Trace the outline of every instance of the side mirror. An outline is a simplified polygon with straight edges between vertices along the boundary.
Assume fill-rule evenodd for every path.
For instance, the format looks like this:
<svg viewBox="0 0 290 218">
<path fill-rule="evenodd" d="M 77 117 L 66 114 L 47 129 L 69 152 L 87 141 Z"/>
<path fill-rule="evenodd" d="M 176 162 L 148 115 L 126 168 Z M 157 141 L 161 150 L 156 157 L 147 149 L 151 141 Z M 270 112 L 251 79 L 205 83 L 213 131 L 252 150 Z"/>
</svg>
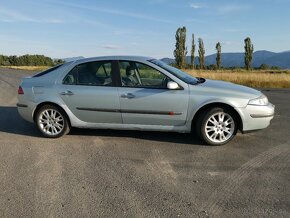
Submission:
<svg viewBox="0 0 290 218">
<path fill-rule="evenodd" d="M 178 84 L 175 82 L 171 81 L 167 83 L 167 88 L 171 90 L 175 90 L 180 88 Z"/>
</svg>

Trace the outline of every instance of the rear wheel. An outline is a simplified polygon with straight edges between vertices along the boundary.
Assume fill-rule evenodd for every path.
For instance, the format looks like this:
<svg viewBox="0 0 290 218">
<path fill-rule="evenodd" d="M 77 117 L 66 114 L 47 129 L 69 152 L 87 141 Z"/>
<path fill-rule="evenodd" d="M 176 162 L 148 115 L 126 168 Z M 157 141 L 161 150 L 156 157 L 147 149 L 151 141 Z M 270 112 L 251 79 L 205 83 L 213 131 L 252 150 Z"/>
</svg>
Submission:
<svg viewBox="0 0 290 218">
<path fill-rule="evenodd" d="M 43 136 L 50 138 L 56 138 L 60 137 L 69 132 L 70 128 L 68 121 L 67 115 L 60 109 L 59 108 L 52 105 L 45 105 L 40 108 L 37 112 L 35 121 L 37 126 L 37 127 Z"/>
<path fill-rule="evenodd" d="M 234 113 L 230 110 L 224 108 L 220 108 L 216 107 L 218 108 L 213 108 L 205 111 L 198 117 L 196 125 L 196 129 L 197 133 L 203 141 L 210 145 L 222 145 L 227 143 L 233 139 L 237 132 L 238 126 L 237 120 Z"/>
</svg>

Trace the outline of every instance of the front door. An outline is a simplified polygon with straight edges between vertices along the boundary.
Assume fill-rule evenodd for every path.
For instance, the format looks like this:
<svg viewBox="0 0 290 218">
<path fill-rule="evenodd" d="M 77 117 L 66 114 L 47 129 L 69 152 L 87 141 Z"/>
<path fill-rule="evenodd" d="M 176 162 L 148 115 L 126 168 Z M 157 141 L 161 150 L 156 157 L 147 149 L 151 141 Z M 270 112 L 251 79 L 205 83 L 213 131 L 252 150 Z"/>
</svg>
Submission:
<svg viewBox="0 0 290 218">
<path fill-rule="evenodd" d="M 121 113 L 119 113 L 120 109 L 118 90 L 114 83 L 114 72 L 117 65 L 110 61 L 94 61 L 80 64 L 73 68 L 64 79 L 62 84 L 59 88 L 59 95 L 75 116 L 82 121 L 93 123 L 122 123 Z"/>
<path fill-rule="evenodd" d="M 185 125 L 187 115 L 188 101 L 188 87 L 184 87 L 183 89 L 173 90 L 167 89 L 167 84 L 171 79 L 162 73 L 148 65 L 142 63 L 129 61 L 119 61 L 119 67 L 122 83 L 121 87 L 119 89 L 120 104 L 123 122 L 125 124 L 159 125 L 168 126 L 180 126 Z"/>
</svg>

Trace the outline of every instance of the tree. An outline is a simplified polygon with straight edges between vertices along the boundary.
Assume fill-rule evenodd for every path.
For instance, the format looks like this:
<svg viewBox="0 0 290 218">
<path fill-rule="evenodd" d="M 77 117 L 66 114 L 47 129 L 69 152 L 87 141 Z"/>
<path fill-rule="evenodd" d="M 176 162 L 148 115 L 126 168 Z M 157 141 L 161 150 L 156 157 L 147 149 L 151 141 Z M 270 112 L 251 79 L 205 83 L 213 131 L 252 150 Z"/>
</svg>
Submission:
<svg viewBox="0 0 290 218">
<path fill-rule="evenodd" d="M 195 48 L 196 44 L 195 46 L 194 34 L 192 34 L 192 38 L 191 53 L 191 64 L 190 65 L 191 69 L 195 69 L 195 62 L 194 64 L 195 56 Z"/>
<path fill-rule="evenodd" d="M 217 69 L 220 69 L 221 65 L 221 45 L 219 41 L 216 45 L 217 54 L 216 59 L 216 65 Z"/>
<path fill-rule="evenodd" d="M 54 65 L 64 64 L 62 63 L 66 62 L 62 59 L 56 59 L 52 62 L 54 62 Z"/>
<path fill-rule="evenodd" d="M 263 70 L 267 70 L 270 69 L 270 66 L 266 64 L 261 64 L 259 68 L 259 69 Z"/>
<path fill-rule="evenodd" d="M 186 43 L 186 27 L 181 27 L 183 28 L 178 28 L 176 32 L 175 39 L 176 37 L 176 42 L 175 47 L 174 54 L 176 65 L 177 67 L 181 68 L 185 67 L 186 63 L 186 56 L 187 52 Z"/>
<path fill-rule="evenodd" d="M 3 66 L 53 66 L 54 64 L 53 60 L 49 57 L 47 57 L 43 55 L 31 55 L 25 54 L 27 55 L 18 56 L 14 56 L 16 55 L 10 56 L 0 55 L 0 65 Z"/>
<path fill-rule="evenodd" d="M 251 39 L 248 37 L 244 40 L 245 44 L 245 58 L 244 56 L 245 68 L 248 70 L 252 69 L 251 68 L 253 56 L 254 47 L 252 43 L 251 44 Z"/>
<path fill-rule="evenodd" d="M 199 61 L 200 69 L 205 69 L 205 52 L 203 40 L 200 38 L 198 39 L 199 45 L 199 51 L 198 49 L 199 57 Z"/>
</svg>

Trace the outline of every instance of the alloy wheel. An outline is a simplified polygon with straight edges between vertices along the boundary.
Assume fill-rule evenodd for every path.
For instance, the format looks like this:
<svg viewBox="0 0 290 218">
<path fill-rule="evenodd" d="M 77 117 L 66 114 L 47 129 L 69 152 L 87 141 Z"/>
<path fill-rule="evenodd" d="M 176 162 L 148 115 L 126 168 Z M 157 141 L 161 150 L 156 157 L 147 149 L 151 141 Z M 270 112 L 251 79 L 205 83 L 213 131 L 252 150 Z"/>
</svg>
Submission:
<svg viewBox="0 0 290 218">
<path fill-rule="evenodd" d="M 234 120 L 231 115 L 228 114 L 224 112 L 217 112 L 209 117 L 206 122 L 205 127 L 205 133 L 209 140 L 215 143 L 223 143 L 229 139 L 231 138 L 234 133 L 235 129 L 235 124 Z"/>
<path fill-rule="evenodd" d="M 42 111 L 40 115 L 38 120 L 40 129 L 45 133 L 52 136 L 55 136 L 61 133 L 64 127 L 64 119 L 62 115 L 56 110 L 52 109 L 47 109 L 43 111 Z"/>
</svg>

